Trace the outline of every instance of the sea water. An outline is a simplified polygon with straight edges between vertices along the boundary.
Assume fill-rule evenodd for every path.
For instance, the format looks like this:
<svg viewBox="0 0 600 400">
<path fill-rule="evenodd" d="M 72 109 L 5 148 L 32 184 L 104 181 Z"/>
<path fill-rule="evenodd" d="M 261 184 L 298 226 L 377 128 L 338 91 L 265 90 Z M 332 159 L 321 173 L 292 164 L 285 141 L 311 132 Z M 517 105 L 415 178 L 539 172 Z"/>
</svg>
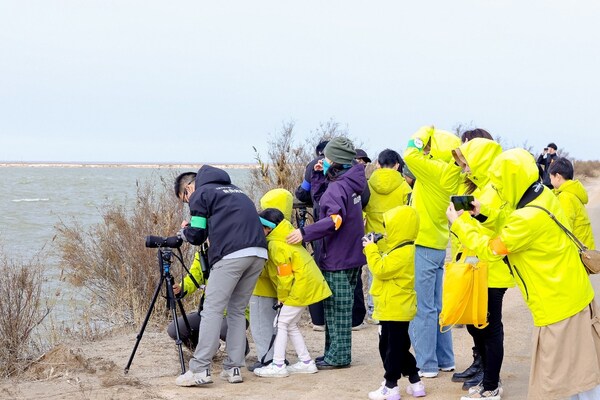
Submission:
<svg viewBox="0 0 600 400">
<path fill-rule="evenodd" d="M 136 183 L 150 182 L 162 186 L 161 177 L 169 180 L 184 170 L 176 168 L 146 168 L 121 166 L 85 167 L 44 167 L 22 166 L 22 167 L 0 167 L 0 244 L 4 253 L 10 258 L 27 261 L 39 254 L 44 268 L 44 296 L 49 297 L 59 297 L 56 312 L 64 316 L 65 311 L 61 309 L 61 304 L 76 298 L 76 290 L 66 282 L 60 280 L 61 270 L 59 253 L 55 251 L 53 239 L 57 235 L 56 227 L 61 221 L 71 227 L 75 221 L 86 231 L 91 227 L 102 222 L 101 209 L 106 206 L 115 205 L 134 206 L 136 197 Z M 249 177 L 249 169 L 225 169 L 230 175 L 233 183 L 243 188 Z M 154 232 L 139 232 L 144 237 Z"/>
</svg>

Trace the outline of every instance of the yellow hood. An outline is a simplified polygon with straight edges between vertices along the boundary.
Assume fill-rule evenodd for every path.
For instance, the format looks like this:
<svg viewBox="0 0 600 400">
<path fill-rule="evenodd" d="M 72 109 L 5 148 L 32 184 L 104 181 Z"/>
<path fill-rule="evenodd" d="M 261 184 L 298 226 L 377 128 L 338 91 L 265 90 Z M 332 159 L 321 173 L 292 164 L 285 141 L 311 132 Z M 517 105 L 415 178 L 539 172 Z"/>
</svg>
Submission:
<svg viewBox="0 0 600 400">
<path fill-rule="evenodd" d="M 388 211 L 383 214 L 383 218 L 385 226 L 388 249 L 391 249 L 404 242 L 411 241 L 415 241 L 419 230 L 419 217 L 415 209 L 409 206 L 397 206 Z"/>
<path fill-rule="evenodd" d="M 387 195 L 395 190 L 403 183 L 404 179 L 401 174 L 401 173 L 394 169 L 386 168 L 375 169 L 368 181 L 370 189 L 380 194 Z"/>
<path fill-rule="evenodd" d="M 284 189 L 278 188 L 268 191 L 260 200 L 260 205 L 262 209 L 271 208 L 277 209 L 282 212 L 286 220 L 291 221 L 293 205 L 293 195 L 288 191 Z"/>
<path fill-rule="evenodd" d="M 483 188 L 489 180 L 489 170 L 496 157 L 502 153 L 502 149 L 499 143 L 492 140 L 481 138 L 475 138 L 460 146 L 459 149 L 467 162 L 471 173 L 466 176 L 478 187 Z"/>
<path fill-rule="evenodd" d="M 443 130 L 435 129 L 431 137 L 431 149 L 430 153 L 433 158 L 436 159 L 442 160 L 446 162 L 450 162 L 453 158 L 451 151 L 456 148 L 460 146 L 461 143 L 460 138 L 453 134 Z"/>
<path fill-rule="evenodd" d="M 534 157 L 527 151 L 520 148 L 515 148 L 504 152 L 495 159 L 490 168 L 490 181 L 502 199 L 515 209 L 519 201 L 530 186 L 539 179 L 539 172 Z"/>
</svg>

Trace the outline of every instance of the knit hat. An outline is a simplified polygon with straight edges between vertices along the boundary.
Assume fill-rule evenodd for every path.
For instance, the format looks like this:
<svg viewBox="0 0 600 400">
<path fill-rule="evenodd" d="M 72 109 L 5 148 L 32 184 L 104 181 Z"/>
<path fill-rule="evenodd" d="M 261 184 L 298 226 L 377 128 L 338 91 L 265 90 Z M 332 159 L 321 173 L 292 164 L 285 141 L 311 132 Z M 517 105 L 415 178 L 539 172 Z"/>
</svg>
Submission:
<svg viewBox="0 0 600 400">
<path fill-rule="evenodd" d="M 324 155 L 333 162 L 340 164 L 351 164 L 356 156 L 356 152 L 353 143 L 349 139 L 342 137 L 336 137 L 330 141 L 327 145 L 324 150 Z"/>
</svg>

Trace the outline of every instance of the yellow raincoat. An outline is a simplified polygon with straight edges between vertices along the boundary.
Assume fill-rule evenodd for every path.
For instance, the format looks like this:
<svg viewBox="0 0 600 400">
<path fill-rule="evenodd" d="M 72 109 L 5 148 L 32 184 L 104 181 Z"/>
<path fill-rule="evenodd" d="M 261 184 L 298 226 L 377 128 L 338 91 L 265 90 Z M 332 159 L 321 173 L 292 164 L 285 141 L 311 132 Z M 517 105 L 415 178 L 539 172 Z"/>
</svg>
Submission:
<svg viewBox="0 0 600 400">
<path fill-rule="evenodd" d="M 558 198 L 563 210 L 569 221 L 574 235 L 589 249 L 595 249 L 594 238 L 591 225 L 587 211 L 585 206 L 588 202 L 588 196 L 586 191 L 582 184 L 577 180 L 567 180 L 557 189 L 553 189 Z"/>
</svg>

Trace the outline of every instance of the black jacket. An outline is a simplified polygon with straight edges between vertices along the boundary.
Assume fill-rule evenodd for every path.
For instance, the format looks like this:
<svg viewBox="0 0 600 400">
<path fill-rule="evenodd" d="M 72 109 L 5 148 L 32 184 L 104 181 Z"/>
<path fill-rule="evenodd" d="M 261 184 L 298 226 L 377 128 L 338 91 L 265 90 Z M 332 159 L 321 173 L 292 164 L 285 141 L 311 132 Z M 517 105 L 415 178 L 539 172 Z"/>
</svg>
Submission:
<svg viewBox="0 0 600 400">
<path fill-rule="evenodd" d="M 267 249 L 266 239 L 255 206 L 247 195 L 240 189 L 231 183 L 230 177 L 225 171 L 205 164 L 199 169 L 195 182 L 195 190 L 189 200 L 190 213 L 192 217 L 191 222 L 183 231 L 185 238 L 194 245 L 200 245 L 208 238 L 210 238 L 210 246 L 208 251 L 209 263 L 213 265 L 225 256 L 241 249 L 252 247 L 261 247 Z"/>
</svg>

